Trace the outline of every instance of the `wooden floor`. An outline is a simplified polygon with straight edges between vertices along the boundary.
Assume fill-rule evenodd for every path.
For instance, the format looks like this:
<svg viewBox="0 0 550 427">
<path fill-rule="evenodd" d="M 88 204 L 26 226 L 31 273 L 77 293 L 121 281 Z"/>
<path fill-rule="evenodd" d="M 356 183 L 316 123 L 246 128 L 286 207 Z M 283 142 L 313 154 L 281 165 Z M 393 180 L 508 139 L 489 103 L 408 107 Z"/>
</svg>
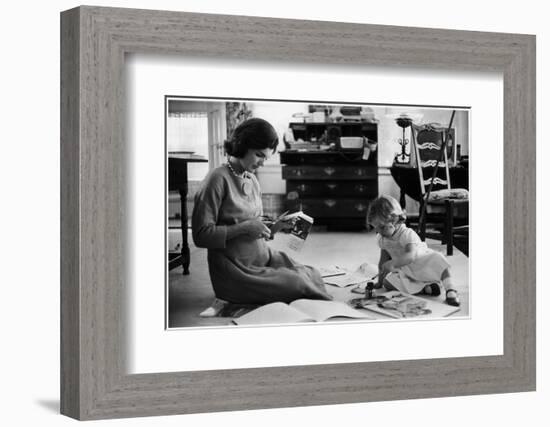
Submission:
<svg viewBox="0 0 550 427">
<path fill-rule="evenodd" d="M 232 319 L 224 318 L 202 318 L 198 314 L 211 305 L 214 297 L 208 273 L 206 258 L 206 250 L 197 248 L 190 243 L 191 255 L 190 274 L 183 276 L 181 266 L 169 272 L 169 328 L 229 325 Z M 374 232 L 328 232 L 321 228 L 314 229 L 309 236 L 303 249 L 297 253 L 286 248 L 286 252 L 293 258 L 302 263 L 315 266 L 338 265 L 353 271 L 361 264 L 365 262 L 377 265 L 379 253 Z M 450 263 L 454 286 L 459 292 L 461 299 L 461 310 L 452 316 L 468 316 L 470 303 L 469 298 L 469 266 L 468 257 L 455 248 L 453 256 L 447 257 Z M 445 254 L 445 247 L 437 242 L 429 240 L 428 246 Z M 344 297 L 340 289 L 329 285 L 327 291 L 340 299 Z M 275 248 L 279 249 L 283 248 L 283 239 L 276 236 L 275 240 L 269 243 Z M 432 298 L 444 301 L 442 296 Z"/>
</svg>

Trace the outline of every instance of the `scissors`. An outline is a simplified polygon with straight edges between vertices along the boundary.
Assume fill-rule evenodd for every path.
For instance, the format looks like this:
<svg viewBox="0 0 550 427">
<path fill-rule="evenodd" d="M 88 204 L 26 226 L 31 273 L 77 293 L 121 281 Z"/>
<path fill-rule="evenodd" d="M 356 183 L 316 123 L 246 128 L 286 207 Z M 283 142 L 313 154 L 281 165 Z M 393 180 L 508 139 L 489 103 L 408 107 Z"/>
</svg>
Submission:
<svg viewBox="0 0 550 427">
<path fill-rule="evenodd" d="M 289 210 L 288 210 L 283 213 L 284 214 L 279 215 L 276 219 L 272 219 L 271 217 L 267 215 L 263 215 L 261 216 L 262 220 L 267 221 L 273 223 L 270 225 L 272 225 L 278 222 L 284 218 L 289 212 Z"/>
<path fill-rule="evenodd" d="M 275 223 L 283 219 L 289 212 L 289 210 L 286 211 L 282 214 L 277 217 L 277 219 L 275 219 L 274 223 Z"/>
<path fill-rule="evenodd" d="M 280 215 L 274 220 L 267 216 L 263 216 L 262 219 L 267 222 L 270 222 L 270 224 L 267 224 L 271 231 L 271 234 L 268 240 L 272 240 L 274 238 L 274 234 L 280 229 L 276 226 L 289 212 L 288 210 L 284 212 L 284 213 Z"/>
</svg>

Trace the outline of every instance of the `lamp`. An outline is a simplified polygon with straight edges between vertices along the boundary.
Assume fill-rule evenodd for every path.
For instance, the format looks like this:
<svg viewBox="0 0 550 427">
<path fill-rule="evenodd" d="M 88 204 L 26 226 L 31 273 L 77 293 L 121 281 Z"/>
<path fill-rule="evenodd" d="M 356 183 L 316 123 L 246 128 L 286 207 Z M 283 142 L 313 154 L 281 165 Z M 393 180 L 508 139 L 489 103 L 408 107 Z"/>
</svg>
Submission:
<svg viewBox="0 0 550 427">
<path fill-rule="evenodd" d="M 397 153 L 394 159 L 394 163 L 405 164 L 410 163 L 411 154 L 410 153 L 410 140 L 406 136 L 406 129 L 416 122 L 420 121 L 423 115 L 418 109 L 408 108 L 386 108 L 386 117 L 394 119 L 396 123 L 402 130 L 402 137 L 397 139 L 397 143 L 400 145 L 401 149 L 400 153 Z"/>
</svg>

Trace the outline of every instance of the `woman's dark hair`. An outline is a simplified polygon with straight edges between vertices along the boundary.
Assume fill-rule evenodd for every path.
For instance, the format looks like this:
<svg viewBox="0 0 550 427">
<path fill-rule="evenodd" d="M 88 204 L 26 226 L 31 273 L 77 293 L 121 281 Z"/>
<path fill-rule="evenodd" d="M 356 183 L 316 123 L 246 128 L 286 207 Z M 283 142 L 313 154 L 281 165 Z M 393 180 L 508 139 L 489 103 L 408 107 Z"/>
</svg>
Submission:
<svg viewBox="0 0 550 427">
<path fill-rule="evenodd" d="M 249 149 L 258 149 L 262 150 L 268 148 L 272 149 L 274 153 L 278 144 L 278 136 L 272 125 L 267 121 L 260 118 L 250 118 L 238 125 L 233 132 L 229 140 L 225 141 L 224 146 L 228 155 L 239 158 L 243 158 Z"/>
</svg>

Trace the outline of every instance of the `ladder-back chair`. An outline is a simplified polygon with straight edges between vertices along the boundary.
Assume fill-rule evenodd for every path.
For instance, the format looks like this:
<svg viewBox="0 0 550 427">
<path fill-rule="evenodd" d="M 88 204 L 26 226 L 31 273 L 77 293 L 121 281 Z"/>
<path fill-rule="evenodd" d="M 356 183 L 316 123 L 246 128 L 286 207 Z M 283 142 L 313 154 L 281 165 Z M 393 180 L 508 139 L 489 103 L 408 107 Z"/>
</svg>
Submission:
<svg viewBox="0 0 550 427">
<path fill-rule="evenodd" d="M 459 226 L 455 225 L 455 214 L 459 206 L 468 207 L 469 197 L 468 190 L 452 188 L 450 180 L 449 167 L 447 152 L 453 120 L 455 112 L 453 111 L 448 128 L 437 127 L 433 125 L 412 126 L 412 140 L 415 152 L 421 193 L 420 204 L 420 212 L 418 224 L 418 233 L 423 241 L 427 237 L 438 237 L 447 247 L 447 255 L 453 255 L 453 239 L 455 234 L 468 234 L 468 223 Z M 426 232 L 427 223 L 434 226 L 434 231 Z"/>
</svg>

